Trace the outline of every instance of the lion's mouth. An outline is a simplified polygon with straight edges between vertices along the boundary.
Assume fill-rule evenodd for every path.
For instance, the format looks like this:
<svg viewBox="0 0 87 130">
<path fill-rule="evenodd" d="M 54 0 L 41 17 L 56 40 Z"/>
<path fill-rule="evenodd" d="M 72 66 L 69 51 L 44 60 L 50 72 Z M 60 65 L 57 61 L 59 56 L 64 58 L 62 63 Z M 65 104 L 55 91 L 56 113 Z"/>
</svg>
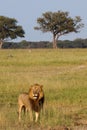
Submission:
<svg viewBox="0 0 87 130">
<path fill-rule="evenodd" d="M 33 98 L 36 99 L 38 98 L 38 94 L 33 94 Z"/>
</svg>

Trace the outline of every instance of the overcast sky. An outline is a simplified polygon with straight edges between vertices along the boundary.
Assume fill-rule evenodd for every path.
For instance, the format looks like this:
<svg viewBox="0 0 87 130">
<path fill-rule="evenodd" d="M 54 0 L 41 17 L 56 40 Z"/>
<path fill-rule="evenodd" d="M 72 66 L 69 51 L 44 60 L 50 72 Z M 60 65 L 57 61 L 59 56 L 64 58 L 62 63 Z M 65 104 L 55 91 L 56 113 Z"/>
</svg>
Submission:
<svg viewBox="0 0 87 130">
<path fill-rule="evenodd" d="M 52 34 L 50 33 L 44 33 L 44 34 L 40 31 L 34 30 L 34 26 L 38 25 L 37 24 L 37 18 L 42 16 L 42 13 L 44 13 L 48 11 L 57 12 L 59 10 L 64 11 L 68 11 L 70 16 L 74 18 L 76 16 L 80 16 L 82 18 L 82 22 L 86 25 L 85 26 L 82 30 L 81 28 L 81 32 L 76 34 L 75 33 L 71 33 L 67 35 L 60 37 L 60 40 L 73 40 L 77 38 L 87 38 L 87 0 L 0 0 L 0 16 L 6 16 L 11 18 L 15 18 L 18 22 L 18 24 L 22 26 L 25 32 L 25 38 L 19 39 L 16 40 L 19 41 L 23 40 L 32 41 L 52 41 Z"/>
</svg>

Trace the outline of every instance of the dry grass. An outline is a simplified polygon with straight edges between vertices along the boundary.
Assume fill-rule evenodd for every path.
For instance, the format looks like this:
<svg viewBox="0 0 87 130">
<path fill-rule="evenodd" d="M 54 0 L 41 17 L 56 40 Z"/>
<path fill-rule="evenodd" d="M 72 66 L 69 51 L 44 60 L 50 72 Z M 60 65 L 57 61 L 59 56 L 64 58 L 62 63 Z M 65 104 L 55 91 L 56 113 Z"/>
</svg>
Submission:
<svg viewBox="0 0 87 130">
<path fill-rule="evenodd" d="M 72 127 L 77 124 L 81 125 L 81 123 L 86 122 L 87 118 L 87 49 L 63 49 L 65 50 L 59 49 L 54 50 L 52 49 L 46 49 L 48 50 L 42 49 L 38 49 L 36 50 L 0 50 L 0 129 L 5 130 L 3 129 L 13 130 L 18 129 L 22 130 L 26 129 L 26 130 L 30 128 L 31 130 L 35 128 L 40 129 L 53 127 L 58 125 L 59 126 L 67 126 Z M 45 103 L 43 112 L 41 114 L 40 121 L 36 124 L 30 122 L 29 120 L 29 116 L 27 114 L 27 117 L 23 119 L 21 124 L 18 123 L 17 106 L 17 101 L 18 95 L 22 92 L 27 92 L 29 88 L 29 86 L 34 83 L 44 84 L 45 98 Z"/>
</svg>

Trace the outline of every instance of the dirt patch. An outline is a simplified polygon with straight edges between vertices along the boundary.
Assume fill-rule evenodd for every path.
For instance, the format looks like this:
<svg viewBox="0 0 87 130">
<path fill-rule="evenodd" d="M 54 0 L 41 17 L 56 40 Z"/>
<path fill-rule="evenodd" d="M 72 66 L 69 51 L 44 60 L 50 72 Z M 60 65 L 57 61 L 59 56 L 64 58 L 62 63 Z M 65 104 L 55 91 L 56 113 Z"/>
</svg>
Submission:
<svg viewBox="0 0 87 130">
<path fill-rule="evenodd" d="M 71 128 L 63 126 L 58 126 L 54 127 L 49 129 L 50 130 L 71 130 Z"/>
<path fill-rule="evenodd" d="M 76 126 L 71 129 L 73 130 L 87 130 L 87 125 L 83 125 L 79 126 Z"/>
<path fill-rule="evenodd" d="M 39 128 L 36 124 L 36 126 L 34 125 L 33 127 L 29 126 L 29 128 L 28 126 L 29 130 L 35 130 L 33 129 L 38 130 L 73 130 L 71 128 L 64 126 L 57 126 L 51 127 L 52 126 L 42 127 L 40 126 Z"/>
</svg>

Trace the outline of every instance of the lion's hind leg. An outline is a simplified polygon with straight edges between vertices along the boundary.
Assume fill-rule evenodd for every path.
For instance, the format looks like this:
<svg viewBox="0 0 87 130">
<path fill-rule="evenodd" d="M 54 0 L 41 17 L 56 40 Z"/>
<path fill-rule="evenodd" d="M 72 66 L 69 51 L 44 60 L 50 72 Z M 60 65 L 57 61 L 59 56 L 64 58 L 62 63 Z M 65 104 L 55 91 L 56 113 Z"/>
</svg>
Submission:
<svg viewBox="0 0 87 130">
<path fill-rule="evenodd" d="M 19 123 L 21 120 L 21 116 L 23 105 L 19 105 L 18 112 Z"/>
</svg>

